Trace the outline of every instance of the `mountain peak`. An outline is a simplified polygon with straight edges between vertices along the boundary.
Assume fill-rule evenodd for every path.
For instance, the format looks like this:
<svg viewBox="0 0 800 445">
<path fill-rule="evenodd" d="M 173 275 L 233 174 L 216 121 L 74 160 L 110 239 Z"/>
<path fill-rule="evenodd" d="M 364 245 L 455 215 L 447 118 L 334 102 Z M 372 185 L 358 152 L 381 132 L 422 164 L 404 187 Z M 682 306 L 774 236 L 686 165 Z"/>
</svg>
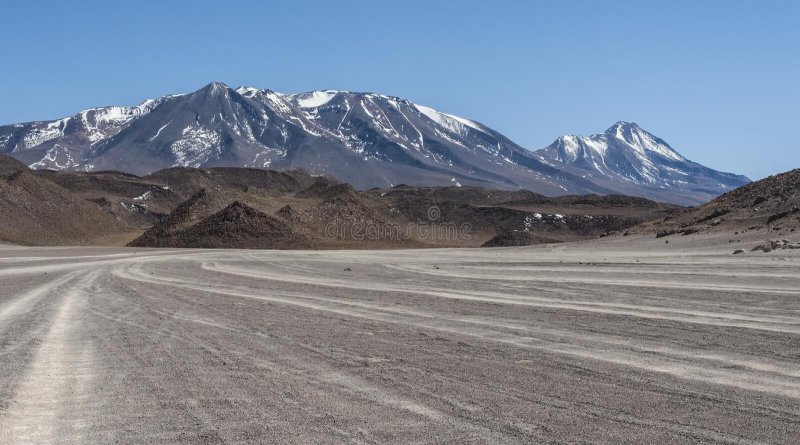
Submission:
<svg viewBox="0 0 800 445">
<path fill-rule="evenodd" d="M 626 139 L 626 135 L 630 135 L 636 133 L 642 133 L 651 134 L 643 128 L 639 126 L 636 122 L 618 121 L 607 129 L 604 134 L 621 139 Z"/>
<path fill-rule="evenodd" d="M 664 157 L 676 160 L 685 160 L 685 158 L 673 149 L 668 143 L 642 128 L 638 124 L 631 122 L 619 121 L 610 127 L 604 134 L 608 139 L 617 139 L 634 151 L 641 154 L 648 152 L 656 153 Z"/>
<path fill-rule="evenodd" d="M 639 127 L 639 125 L 635 122 L 621 120 L 616 122 L 609 128 L 622 127 Z"/>
<path fill-rule="evenodd" d="M 202 92 L 210 94 L 217 94 L 227 92 L 230 88 L 225 83 L 217 81 L 213 81 L 202 88 L 197 92 Z"/>
<path fill-rule="evenodd" d="M 715 171 L 691 162 L 686 159 L 663 140 L 645 130 L 634 122 L 618 121 L 603 133 L 586 136 L 569 135 L 560 137 L 553 144 L 535 153 L 549 161 L 556 161 L 588 172 L 593 176 L 609 178 L 613 181 L 626 182 L 668 190 L 673 189 L 687 189 L 704 192 L 708 196 L 713 196 L 719 190 L 735 187 L 747 182 L 747 178 Z"/>
</svg>

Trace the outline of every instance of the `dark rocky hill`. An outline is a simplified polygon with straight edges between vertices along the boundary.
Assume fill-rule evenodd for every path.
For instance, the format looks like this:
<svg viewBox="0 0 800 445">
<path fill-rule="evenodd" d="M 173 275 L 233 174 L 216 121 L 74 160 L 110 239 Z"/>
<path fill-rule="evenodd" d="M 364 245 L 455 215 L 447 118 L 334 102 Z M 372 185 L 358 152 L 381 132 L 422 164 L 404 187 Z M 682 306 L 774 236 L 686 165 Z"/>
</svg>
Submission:
<svg viewBox="0 0 800 445">
<path fill-rule="evenodd" d="M 755 231 L 764 232 L 766 237 L 783 237 L 800 230 L 800 168 L 773 176 L 751 183 L 727 193 L 703 205 L 688 209 L 673 216 L 662 219 L 636 229 L 636 231 L 657 233 L 660 237 L 699 233 L 729 232 L 733 235 Z"/>
</svg>

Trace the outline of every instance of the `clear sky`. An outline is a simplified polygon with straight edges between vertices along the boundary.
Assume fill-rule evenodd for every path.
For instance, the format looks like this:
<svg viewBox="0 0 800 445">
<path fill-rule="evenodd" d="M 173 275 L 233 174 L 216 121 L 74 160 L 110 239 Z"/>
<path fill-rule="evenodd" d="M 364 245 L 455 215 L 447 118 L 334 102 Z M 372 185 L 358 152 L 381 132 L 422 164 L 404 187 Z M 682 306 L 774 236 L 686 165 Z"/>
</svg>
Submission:
<svg viewBox="0 0 800 445">
<path fill-rule="evenodd" d="M 721 170 L 746 174 L 754 179 L 800 166 L 800 2 L 796 1 L 457 1 L 289 1 L 30 1 L 4 0 L 0 12 L 0 124 L 63 117 L 92 106 L 136 104 L 145 98 L 194 90 L 213 80 L 289 92 L 328 88 L 382 92 L 483 122 L 530 149 L 548 146 L 558 135 L 599 133 L 619 120 L 633 121 L 665 140 L 690 159 Z"/>
</svg>

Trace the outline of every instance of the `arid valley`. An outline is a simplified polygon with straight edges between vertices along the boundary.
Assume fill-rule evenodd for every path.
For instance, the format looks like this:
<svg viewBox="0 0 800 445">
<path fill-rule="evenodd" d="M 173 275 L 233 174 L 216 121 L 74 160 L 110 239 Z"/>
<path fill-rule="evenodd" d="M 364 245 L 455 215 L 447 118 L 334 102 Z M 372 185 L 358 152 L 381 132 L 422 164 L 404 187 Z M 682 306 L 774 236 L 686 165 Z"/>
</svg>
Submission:
<svg viewBox="0 0 800 445">
<path fill-rule="evenodd" d="M 800 1 L 427 1 L 233 0 L 3 2 L 0 35 L 5 57 L 0 74 L 0 445 L 155 445 L 346 444 L 350 445 L 647 444 L 800 445 L 800 144 L 795 136 L 800 120 Z"/>
</svg>

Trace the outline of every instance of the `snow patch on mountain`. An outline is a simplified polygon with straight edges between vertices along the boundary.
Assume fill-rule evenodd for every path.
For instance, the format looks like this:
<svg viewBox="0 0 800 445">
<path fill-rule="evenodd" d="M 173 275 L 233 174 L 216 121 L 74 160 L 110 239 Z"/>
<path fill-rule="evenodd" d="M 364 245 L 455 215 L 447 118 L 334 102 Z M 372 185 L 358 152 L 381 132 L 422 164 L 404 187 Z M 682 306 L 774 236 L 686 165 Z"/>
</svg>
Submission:
<svg viewBox="0 0 800 445">
<path fill-rule="evenodd" d="M 169 126 L 172 121 L 170 121 L 159 128 L 156 132 L 149 140 L 151 142 L 152 142 L 157 138 L 165 128 Z"/>
<path fill-rule="evenodd" d="M 79 166 L 79 161 L 75 159 L 69 149 L 58 144 L 55 144 L 52 148 L 48 149 L 42 159 L 37 162 L 30 164 L 28 168 L 37 169 L 48 169 L 61 170 L 70 169 Z"/>
<path fill-rule="evenodd" d="M 330 102 L 339 92 L 332 90 L 326 90 L 322 91 L 314 91 L 300 94 L 293 97 L 298 106 L 302 108 L 318 108 Z"/>
<path fill-rule="evenodd" d="M 45 126 L 40 128 L 33 128 L 23 136 L 21 149 L 28 149 L 39 145 L 43 143 L 63 136 L 63 129 L 69 118 L 50 123 Z"/>
<path fill-rule="evenodd" d="M 216 151 L 219 151 L 221 138 L 218 132 L 205 128 L 198 124 L 193 124 L 182 131 L 183 138 L 174 142 L 170 145 L 175 161 L 174 166 L 193 167 L 199 167 L 209 160 Z"/>
<path fill-rule="evenodd" d="M 456 116 L 440 112 L 429 107 L 416 104 L 414 104 L 414 107 L 427 117 L 443 127 L 456 134 L 463 135 L 467 127 L 483 133 L 487 133 L 486 129 L 479 124 L 473 121 Z"/>
<path fill-rule="evenodd" d="M 236 88 L 236 92 L 245 97 L 252 97 L 259 93 L 261 90 L 257 88 L 242 86 Z"/>
</svg>

